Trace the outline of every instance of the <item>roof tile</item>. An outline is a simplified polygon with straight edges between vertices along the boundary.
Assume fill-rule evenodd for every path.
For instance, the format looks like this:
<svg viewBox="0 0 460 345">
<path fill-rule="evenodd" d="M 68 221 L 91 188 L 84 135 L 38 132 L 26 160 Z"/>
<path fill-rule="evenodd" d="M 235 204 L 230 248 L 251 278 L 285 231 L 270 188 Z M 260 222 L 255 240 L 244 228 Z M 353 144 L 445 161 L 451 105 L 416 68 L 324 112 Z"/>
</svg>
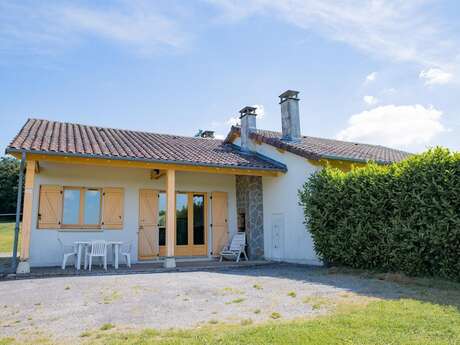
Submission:
<svg viewBox="0 0 460 345">
<path fill-rule="evenodd" d="M 306 136 L 304 136 L 297 142 L 290 142 L 282 140 L 282 134 L 279 132 L 259 129 L 250 134 L 252 138 L 270 145 L 277 147 L 306 158 L 317 160 L 323 158 L 342 160 L 349 160 L 358 162 L 367 161 L 373 161 L 384 164 L 401 161 L 411 155 L 410 153 L 378 145 L 373 145 L 329 139 Z M 231 142 L 230 138 L 234 135 L 240 135 L 240 127 L 233 126 L 225 142 Z"/>
<path fill-rule="evenodd" d="M 187 164 L 248 169 L 257 169 L 281 171 L 285 171 L 286 167 L 282 164 L 271 160 L 260 155 L 252 155 L 244 154 L 234 146 L 219 140 L 198 138 L 124 130 L 98 127 L 36 119 L 29 119 L 5 151 L 10 152 L 17 150 L 45 153 L 57 153 L 69 155 L 83 155 L 98 158 L 120 158 L 163 162 L 172 162 L 180 164 Z"/>
</svg>

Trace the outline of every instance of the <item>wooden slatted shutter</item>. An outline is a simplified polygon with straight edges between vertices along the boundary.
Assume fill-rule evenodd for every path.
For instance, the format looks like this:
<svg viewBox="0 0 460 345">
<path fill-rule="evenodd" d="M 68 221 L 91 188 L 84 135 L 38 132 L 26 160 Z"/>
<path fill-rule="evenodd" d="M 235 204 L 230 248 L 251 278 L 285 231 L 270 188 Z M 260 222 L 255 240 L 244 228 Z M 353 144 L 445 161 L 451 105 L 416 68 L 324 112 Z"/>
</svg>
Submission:
<svg viewBox="0 0 460 345">
<path fill-rule="evenodd" d="M 222 250 L 224 246 L 228 244 L 228 231 L 229 233 L 228 224 L 228 194 L 225 192 L 212 192 L 211 196 L 212 228 L 212 243 L 213 241 L 212 250 L 212 255 L 219 255 Z"/>
<path fill-rule="evenodd" d="M 103 229 L 123 229 L 124 211 L 124 188 L 103 188 L 102 216 L 102 222 L 101 224 Z"/>
<path fill-rule="evenodd" d="M 159 195 L 158 191 L 146 189 L 141 189 L 139 195 L 139 221 L 138 244 L 138 255 L 141 260 L 151 259 L 159 255 L 159 246 L 158 213 L 158 201 Z"/>
<path fill-rule="evenodd" d="M 38 219 L 38 229 L 56 229 L 61 227 L 62 207 L 62 187 L 53 185 L 41 185 L 40 188 L 39 202 Z"/>
</svg>

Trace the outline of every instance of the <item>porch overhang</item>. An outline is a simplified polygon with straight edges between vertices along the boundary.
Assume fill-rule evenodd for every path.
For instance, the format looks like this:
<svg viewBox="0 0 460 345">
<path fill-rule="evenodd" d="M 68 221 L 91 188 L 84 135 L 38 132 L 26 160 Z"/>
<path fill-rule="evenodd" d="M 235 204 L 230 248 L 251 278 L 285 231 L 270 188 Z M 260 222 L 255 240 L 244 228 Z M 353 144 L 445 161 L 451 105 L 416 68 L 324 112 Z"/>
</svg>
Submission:
<svg viewBox="0 0 460 345">
<path fill-rule="evenodd" d="M 254 168 L 250 168 L 243 166 L 225 166 L 218 164 L 211 164 L 164 160 L 156 160 L 140 159 L 125 157 L 103 156 L 98 156 L 82 154 L 72 154 L 56 152 L 33 151 L 17 149 L 7 148 L 6 153 L 11 155 L 18 159 L 21 159 L 21 154 L 25 151 L 27 160 L 32 160 L 38 162 L 43 161 L 66 164 L 89 165 L 97 166 L 131 168 L 139 168 L 165 171 L 169 170 L 210 173 L 237 175 L 264 176 L 270 176 L 274 177 L 279 176 L 287 172 L 287 167 L 279 162 L 279 168 L 264 168 L 260 167 Z"/>
</svg>

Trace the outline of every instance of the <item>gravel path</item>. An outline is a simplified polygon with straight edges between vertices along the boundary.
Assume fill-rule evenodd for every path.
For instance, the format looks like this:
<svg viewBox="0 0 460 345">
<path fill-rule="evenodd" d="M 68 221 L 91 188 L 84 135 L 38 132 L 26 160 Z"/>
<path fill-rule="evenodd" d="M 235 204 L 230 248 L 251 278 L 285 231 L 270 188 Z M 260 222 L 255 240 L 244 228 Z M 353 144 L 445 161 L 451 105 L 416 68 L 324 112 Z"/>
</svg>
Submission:
<svg viewBox="0 0 460 345">
<path fill-rule="evenodd" d="M 203 324 L 221 322 L 237 323 L 244 322 L 260 322 L 274 319 L 277 312 L 282 320 L 319 315 L 327 312 L 327 306 L 322 307 L 323 302 L 338 296 L 365 296 L 383 298 L 395 298 L 407 293 L 399 285 L 372 279 L 366 279 L 350 275 L 328 274 L 327 270 L 287 264 L 275 264 L 257 267 L 245 267 L 216 271 L 122 275 L 118 276 L 98 276 L 54 278 L 8 281 L 0 282 L 0 337 L 13 336 L 21 332 L 33 335 L 49 335 L 61 340 L 67 337 L 77 337 L 84 331 L 96 329 L 109 322 L 119 327 L 140 328 L 148 327 L 158 329 L 195 327 Z"/>
</svg>

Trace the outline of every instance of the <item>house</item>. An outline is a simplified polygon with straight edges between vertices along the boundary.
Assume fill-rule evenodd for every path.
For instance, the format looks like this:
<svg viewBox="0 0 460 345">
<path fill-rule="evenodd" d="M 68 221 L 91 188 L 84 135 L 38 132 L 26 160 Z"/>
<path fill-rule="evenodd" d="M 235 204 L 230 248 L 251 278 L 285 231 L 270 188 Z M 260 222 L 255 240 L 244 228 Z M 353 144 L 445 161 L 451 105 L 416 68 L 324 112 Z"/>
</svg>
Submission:
<svg viewBox="0 0 460 345">
<path fill-rule="evenodd" d="M 210 134 L 203 137 L 189 137 L 106 128 L 35 119 L 29 119 L 5 151 L 25 162 L 25 188 L 23 212 L 21 260 L 17 271 L 28 272 L 31 266 L 59 266 L 62 256 L 58 239 L 67 244 L 78 240 L 99 239 L 132 243 L 131 254 L 133 261 L 163 260 L 166 267 L 174 267 L 176 257 L 215 257 L 235 231 L 245 231 L 247 235 L 248 253 L 250 259 L 263 259 L 315 264 L 321 264 L 315 253 L 313 243 L 303 223 L 303 212 L 298 204 L 297 191 L 311 174 L 328 164 L 344 169 L 374 161 L 383 164 L 400 161 L 409 155 L 404 152 L 385 147 L 304 136 L 300 133 L 299 99 L 297 91 L 287 91 L 280 96 L 282 133 L 257 129 L 255 107 L 245 107 L 240 112 L 241 126 L 232 127 L 224 141 L 214 139 Z"/>
</svg>

